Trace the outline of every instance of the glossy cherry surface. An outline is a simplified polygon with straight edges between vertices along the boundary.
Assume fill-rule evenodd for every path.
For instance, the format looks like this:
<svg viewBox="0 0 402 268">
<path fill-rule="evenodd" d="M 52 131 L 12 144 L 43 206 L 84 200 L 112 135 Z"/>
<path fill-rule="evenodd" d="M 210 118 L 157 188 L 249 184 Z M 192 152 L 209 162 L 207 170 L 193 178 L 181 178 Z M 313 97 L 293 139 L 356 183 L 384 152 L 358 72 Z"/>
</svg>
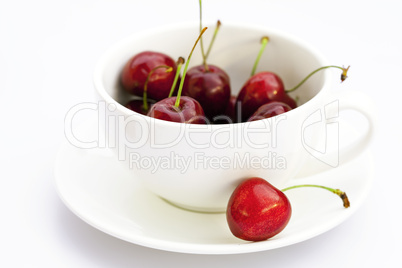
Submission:
<svg viewBox="0 0 402 268">
<path fill-rule="evenodd" d="M 148 116 L 159 119 L 167 121 L 184 123 L 201 124 L 206 124 L 205 115 L 201 106 L 199 102 L 192 98 L 187 96 L 182 96 L 180 99 L 180 103 L 178 107 L 175 106 L 175 104 L 177 97 L 166 98 L 158 102 L 153 105 L 148 113 Z"/>
<path fill-rule="evenodd" d="M 255 113 L 247 120 L 250 121 L 254 121 L 272 117 L 275 116 L 285 113 L 291 110 L 292 108 L 288 105 L 284 103 L 275 101 L 273 101 L 265 104 L 259 107 Z"/>
<path fill-rule="evenodd" d="M 230 79 L 227 73 L 219 67 L 212 65 L 208 65 L 208 70 L 207 71 L 204 65 L 199 65 L 189 69 L 186 74 L 183 87 L 183 95 L 192 97 L 198 101 L 202 105 L 205 114 L 210 121 L 216 116 L 224 114 L 231 95 Z"/>
<path fill-rule="evenodd" d="M 168 96 L 173 83 L 177 67 L 176 62 L 170 57 L 162 53 L 151 51 L 144 51 L 132 57 L 125 65 L 121 74 L 121 83 L 123 88 L 131 94 L 143 97 L 144 85 L 151 70 L 162 65 L 168 66 L 173 68 L 172 72 L 168 72 L 164 69 L 155 70 L 150 77 L 148 84 L 148 97 L 155 100 L 160 100 Z"/>
<path fill-rule="evenodd" d="M 281 232 L 289 222 L 292 212 L 291 206 L 289 201 L 285 194 L 273 186 L 262 178 L 255 177 L 246 180 L 239 184 L 232 194 L 228 203 L 226 215 L 228 224 L 231 231 L 235 236 L 241 239 L 251 241 L 260 241 L 265 240 L 274 236 Z"/>
<path fill-rule="evenodd" d="M 237 100 L 236 110 L 240 108 L 241 118 L 241 122 L 247 121 L 250 116 L 261 106 L 272 101 L 279 101 L 287 104 L 293 109 L 297 107 L 295 100 L 290 97 L 285 91 L 283 82 L 281 78 L 274 73 L 265 71 L 256 74 L 249 78 L 243 86 L 238 95 Z"/>
</svg>

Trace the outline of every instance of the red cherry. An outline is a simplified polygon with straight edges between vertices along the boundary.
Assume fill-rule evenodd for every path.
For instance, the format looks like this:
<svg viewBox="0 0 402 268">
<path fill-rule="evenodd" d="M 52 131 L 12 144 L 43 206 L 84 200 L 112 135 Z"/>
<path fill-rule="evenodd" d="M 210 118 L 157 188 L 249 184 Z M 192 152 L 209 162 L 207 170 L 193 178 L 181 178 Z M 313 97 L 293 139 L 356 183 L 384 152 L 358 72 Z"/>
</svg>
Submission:
<svg viewBox="0 0 402 268">
<path fill-rule="evenodd" d="M 260 241 L 265 240 L 274 236 L 281 232 L 289 222 L 292 212 L 291 205 L 285 194 L 273 186 L 265 180 L 257 177 L 253 177 L 244 181 L 238 185 L 232 194 L 228 203 L 226 215 L 228 224 L 231 231 L 238 238 L 249 241 Z"/>
<path fill-rule="evenodd" d="M 236 104 L 237 96 L 232 95 L 230 98 L 224 114 L 225 115 L 229 117 L 231 121 L 230 123 L 237 122 L 235 121 L 236 119 L 235 106 Z"/>
<path fill-rule="evenodd" d="M 195 66 L 188 70 L 184 81 L 183 90 L 183 95 L 189 96 L 200 102 L 208 119 L 212 122 L 220 123 L 221 118 L 216 119 L 213 117 L 222 115 L 225 111 L 231 95 L 230 79 L 227 73 L 217 66 L 207 64 L 207 59 L 212 48 L 216 37 L 221 25 L 221 23 L 218 19 L 213 36 L 206 53 L 204 53 L 203 40 L 201 36 L 200 43 L 203 62 L 202 65 Z M 202 28 L 202 1 L 199 1 L 200 18 L 199 16 L 200 24 L 200 31 Z"/>
<path fill-rule="evenodd" d="M 226 109 L 224 113 L 214 118 L 213 124 L 228 124 L 235 123 L 236 121 L 235 107 L 236 103 L 237 96 L 234 96 L 232 95 L 229 100 L 228 105 L 227 103 Z"/>
<path fill-rule="evenodd" d="M 158 102 L 153 105 L 148 113 L 148 116 L 159 119 L 167 121 L 176 122 L 198 124 L 205 124 L 205 116 L 202 108 L 200 104 L 194 99 L 190 97 L 182 96 L 180 99 L 180 103 L 178 107 L 175 106 L 175 104 L 177 97 L 172 97 L 164 99 Z"/>
<path fill-rule="evenodd" d="M 185 78 L 183 88 L 183 95 L 192 97 L 198 101 L 202 106 L 207 117 L 212 121 L 215 116 L 224 114 L 231 95 L 230 83 L 230 79 L 226 72 L 214 65 L 207 65 L 208 69 L 207 71 L 204 64 L 190 68 L 188 71 Z"/>
<path fill-rule="evenodd" d="M 319 185 L 310 184 L 296 185 L 285 188 L 281 191 L 262 178 L 254 177 L 242 182 L 236 187 L 229 200 L 226 212 L 227 223 L 233 235 L 241 239 L 249 241 L 260 241 L 268 239 L 280 233 L 287 225 L 290 219 L 292 212 L 291 204 L 286 196 L 283 192 L 288 190 L 305 187 L 321 188 L 329 191 L 337 195 L 342 199 L 343 205 L 346 208 L 350 207 L 350 203 L 346 193 L 341 190 Z"/>
<path fill-rule="evenodd" d="M 174 68 L 171 72 L 166 72 L 162 69 L 156 70 L 151 76 L 148 85 L 148 95 L 151 99 L 160 100 L 168 96 L 174 79 L 177 67 L 176 62 L 170 57 L 162 53 L 149 51 L 144 51 L 131 58 L 125 65 L 121 74 L 121 81 L 123 88 L 133 95 L 142 96 L 145 82 L 150 71 L 156 67 L 162 65 Z"/>
<path fill-rule="evenodd" d="M 206 31 L 207 27 L 204 27 L 201 31 L 188 57 L 183 73 L 183 78 L 180 83 L 177 95 L 176 97 L 170 97 L 162 100 L 154 104 L 150 110 L 148 116 L 168 121 L 185 123 L 200 124 L 204 124 L 206 123 L 204 111 L 199 102 L 192 98 L 187 96 L 181 96 L 184 82 L 186 75 L 190 59 L 195 48 L 203 33 Z"/>
<path fill-rule="evenodd" d="M 241 117 L 242 122 L 246 121 L 260 106 L 269 102 L 273 101 L 277 101 L 285 103 L 291 107 L 292 109 L 297 107 L 296 102 L 285 92 L 284 85 L 280 77 L 274 73 L 270 72 L 261 72 L 256 74 L 249 78 L 243 86 L 238 95 L 236 102 L 239 103 L 237 109 L 240 109 Z"/>
<path fill-rule="evenodd" d="M 284 103 L 275 101 L 273 101 L 265 104 L 259 107 L 257 111 L 247 120 L 250 121 L 254 121 L 272 117 L 278 115 L 282 114 L 291 110 L 292 108 L 288 105 Z"/>
<path fill-rule="evenodd" d="M 297 107 L 296 101 L 289 96 L 288 93 L 294 91 L 298 88 L 314 74 L 322 70 L 329 68 L 336 68 L 342 70 L 341 77 L 340 76 L 342 83 L 347 77 L 347 73 L 350 66 L 346 68 L 333 65 L 329 65 L 318 68 L 310 73 L 293 88 L 285 90 L 283 83 L 280 77 L 274 73 L 265 71 L 266 72 L 261 72 L 251 76 L 244 85 L 238 95 L 236 108 L 240 105 L 242 121 L 246 120 L 252 114 L 263 104 L 273 101 L 277 101 L 285 103 L 293 109 Z"/>
<path fill-rule="evenodd" d="M 253 67 L 250 77 L 243 86 L 238 95 L 236 107 L 236 113 L 242 117 L 240 119 L 242 123 L 247 120 L 260 106 L 272 101 L 279 101 L 287 104 L 292 108 L 296 108 L 296 102 L 289 96 L 287 94 L 285 90 L 284 85 L 280 77 L 274 73 L 266 71 L 255 74 L 259 62 L 265 48 L 269 41 L 269 37 L 263 36 L 261 39 L 261 47 Z"/>
</svg>

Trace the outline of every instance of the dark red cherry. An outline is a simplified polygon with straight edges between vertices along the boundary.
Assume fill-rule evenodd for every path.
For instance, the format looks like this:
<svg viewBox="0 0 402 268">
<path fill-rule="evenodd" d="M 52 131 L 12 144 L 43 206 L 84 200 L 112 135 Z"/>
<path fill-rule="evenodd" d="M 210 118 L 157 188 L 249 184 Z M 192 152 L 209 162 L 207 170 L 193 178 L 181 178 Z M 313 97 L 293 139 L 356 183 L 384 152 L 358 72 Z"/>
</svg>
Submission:
<svg viewBox="0 0 402 268">
<path fill-rule="evenodd" d="M 215 118 L 213 122 L 215 124 L 226 124 L 235 123 L 236 121 L 235 109 L 235 105 L 237 97 L 232 95 L 230 98 L 225 111 L 223 114 L 216 117 Z"/>
<path fill-rule="evenodd" d="M 192 97 L 198 101 L 202 106 L 206 116 L 212 121 L 215 116 L 224 114 L 231 95 L 230 79 L 226 72 L 217 66 L 211 65 L 207 65 L 208 69 L 207 71 L 204 65 L 199 65 L 189 69 L 186 74 L 183 87 L 183 95 Z"/>
<path fill-rule="evenodd" d="M 201 106 L 199 102 L 192 98 L 187 96 L 181 96 L 179 105 L 176 108 L 175 104 L 177 97 L 172 97 L 164 99 L 154 104 L 148 112 L 148 116 L 159 119 L 167 121 L 176 122 L 198 124 L 206 124 L 205 115 Z"/>
<path fill-rule="evenodd" d="M 272 117 L 278 115 L 285 113 L 291 110 L 292 108 L 288 105 L 284 103 L 275 101 L 273 101 L 265 104 L 259 107 L 255 113 L 247 120 L 250 121 L 254 121 Z"/>
<path fill-rule="evenodd" d="M 242 122 L 247 121 L 248 118 L 261 106 L 272 101 L 277 101 L 285 103 L 293 109 L 297 107 L 295 100 L 293 99 L 285 92 L 284 85 L 280 77 L 274 73 L 265 71 L 266 72 L 260 72 L 250 77 L 243 86 L 238 95 L 236 102 L 236 113 L 240 112 Z M 242 109 L 239 112 L 238 109 Z"/>
<path fill-rule="evenodd" d="M 229 117 L 232 121 L 232 122 L 236 122 L 236 113 L 235 108 L 237 97 L 238 96 L 232 95 L 230 98 L 224 114 Z"/>
<path fill-rule="evenodd" d="M 162 53 L 150 51 L 144 51 L 132 57 L 125 65 L 121 74 L 121 83 L 123 88 L 130 93 L 142 97 L 145 82 L 150 71 L 158 66 L 168 66 L 173 68 L 171 72 L 166 72 L 165 69 L 159 69 L 152 73 L 148 85 L 148 97 L 155 100 L 160 100 L 168 96 L 174 79 L 177 67 L 176 62 L 170 57 Z"/>
<path fill-rule="evenodd" d="M 206 120 L 204 112 L 202 107 L 198 101 L 190 97 L 186 96 L 182 96 L 182 93 L 184 81 L 192 54 L 195 48 L 203 33 L 206 31 L 207 27 L 204 27 L 201 31 L 189 55 L 183 71 L 183 78 L 180 83 L 177 94 L 177 96 L 164 99 L 154 104 L 148 113 L 148 116 L 159 119 L 167 121 L 177 122 L 184 123 L 201 124 L 205 124 Z"/>
<path fill-rule="evenodd" d="M 220 123 L 221 117 L 225 112 L 231 93 L 229 76 L 224 70 L 214 65 L 207 64 L 207 59 L 213 46 L 216 37 L 222 23 L 218 20 L 215 29 L 215 30 L 206 53 L 204 49 L 202 37 L 200 38 L 200 42 L 203 64 L 190 68 L 185 77 L 183 87 L 183 95 L 192 97 L 198 101 L 202 106 L 206 116 L 211 122 Z M 200 15 L 199 19 L 200 23 L 200 30 L 202 27 L 202 0 L 199 1 Z M 214 117 L 219 116 L 219 119 Z"/>
<path fill-rule="evenodd" d="M 144 108 L 144 103 L 143 99 L 131 99 L 125 106 L 125 107 L 135 112 L 145 115 L 148 113 L 149 107 L 153 107 L 151 106 L 156 102 L 154 101 L 149 99 L 147 100 L 148 104 L 148 110 Z"/>
</svg>

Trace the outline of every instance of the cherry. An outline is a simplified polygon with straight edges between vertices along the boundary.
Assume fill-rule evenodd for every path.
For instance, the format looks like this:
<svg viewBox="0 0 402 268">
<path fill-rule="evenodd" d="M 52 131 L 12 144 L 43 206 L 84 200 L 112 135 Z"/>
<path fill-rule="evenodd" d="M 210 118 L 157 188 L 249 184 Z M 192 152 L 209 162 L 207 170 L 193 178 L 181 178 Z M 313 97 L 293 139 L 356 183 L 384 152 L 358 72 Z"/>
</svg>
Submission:
<svg viewBox="0 0 402 268">
<path fill-rule="evenodd" d="M 285 103 L 291 107 L 292 109 L 297 107 L 296 103 L 285 91 L 282 79 L 275 73 L 266 71 L 255 74 L 261 55 L 270 39 L 265 35 L 261 40 L 262 45 L 253 67 L 250 78 L 245 83 L 239 93 L 236 102 L 239 104 L 237 108 L 242 110 L 236 112 L 241 115 L 241 121 L 244 122 L 262 105 L 271 101 L 279 101 Z"/>
<path fill-rule="evenodd" d="M 212 121 L 215 116 L 224 114 L 231 95 L 230 79 L 227 73 L 222 69 L 214 65 L 208 65 L 206 61 L 210 52 L 221 24 L 219 20 L 218 20 L 212 40 L 206 53 L 204 53 L 203 42 L 201 37 L 200 43 L 203 60 L 203 64 L 190 68 L 186 76 L 183 88 L 183 95 L 192 97 L 193 98 L 200 102 L 208 119 Z M 202 5 L 201 0 L 199 1 L 200 11 L 200 30 L 202 27 Z"/>
<path fill-rule="evenodd" d="M 190 97 L 184 96 L 182 98 L 181 94 L 183 89 L 184 79 L 186 75 L 191 56 L 196 46 L 202 35 L 208 27 L 205 27 L 201 32 L 192 49 L 188 57 L 183 73 L 183 79 L 181 79 L 179 87 L 177 97 L 170 97 L 159 101 L 153 105 L 148 113 L 148 116 L 159 119 L 168 121 L 185 123 L 202 124 L 206 123 L 205 119 L 205 115 L 202 107 L 199 102 L 194 99 Z"/>
<path fill-rule="evenodd" d="M 150 79 L 148 87 L 148 95 L 151 99 L 160 100 L 167 97 L 171 89 L 171 86 L 174 80 L 177 67 L 176 62 L 170 57 L 162 53 L 150 51 L 144 51 L 132 57 L 125 65 L 121 74 L 121 83 L 123 88 L 130 93 L 134 95 L 141 96 L 143 95 L 144 85 L 150 71 L 156 67 L 161 65 L 168 66 L 173 68 L 172 72 L 166 72 L 163 70 L 159 70 L 155 71 Z"/>
<path fill-rule="evenodd" d="M 254 177 L 245 180 L 238 185 L 230 197 L 227 208 L 226 215 L 228 225 L 233 235 L 241 239 L 249 241 L 260 241 L 268 239 L 280 233 L 287 225 L 291 217 L 292 211 L 291 205 L 287 197 L 283 192 L 292 189 L 303 187 L 313 187 L 325 189 L 337 195 L 342 199 L 344 208 L 348 208 L 350 205 L 347 195 L 338 189 L 333 189 L 325 186 L 305 184 L 288 187 L 281 191 L 262 178 Z"/>
<path fill-rule="evenodd" d="M 159 69 L 166 68 L 165 72 L 171 72 L 173 68 L 168 66 L 161 65 L 154 68 L 150 71 L 144 84 L 143 97 L 142 99 L 134 99 L 130 101 L 126 104 L 126 107 L 138 113 L 145 115 L 148 113 L 150 106 L 154 104 L 155 102 L 154 100 L 150 100 L 147 96 L 148 86 L 150 79 L 150 78 L 155 71 Z M 183 61 L 181 57 L 179 59 L 179 64 L 177 69 L 177 73 L 178 75 L 179 71 L 182 61 Z M 171 88 L 171 93 L 172 93 L 175 87 L 175 82 L 178 82 L 175 80 L 172 85 Z"/>
<path fill-rule="evenodd" d="M 235 108 L 237 96 L 233 95 L 232 95 L 229 100 L 229 102 L 226 109 L 225 114 L 226 115 L 230 117 L 230 118 L 234 120 L 235 116 Z"/>
<path fill-rule="evenodd" d="M 261 106 L 266 103 L 273 101 L 277 101 L 282 102 L 288 105 L 293 109 L 297 107 L 296 101 L 287 94 L 293 91 L 299 87 L 309 78 L 318 71 L 328 68 L 338 68 L 342 70 L 341 81 L 344 81 L 347 77 L 347 72 L 349 67 L 345 68 L 333 65 L 321 67 L 312 72 L 297 85 L 293 88 L 286 91 L 283 82 L 279 76 L 272 72 L 265 71 L 254 74 L 263 51 L 269 40 L 268 36 L 261 39 L 262 45 L 252 70 L 251 76 L 244 84 L 239 93 L 236 101 L 239 105 L 236 105 L 236 113 L 241 115 L 241 122 L 245 121 Z"/>
<path fill-rule="evenodd" d="M 228 124 L 235 123 L 236 121 L 235 107 L 236 103 L 237 96 L 232 95 L 229 100 L 228 104 L 227 104 L 225 112 L 222 114 L 214 117 L 213 119 L 213 123 L 216 124 Z"/>
<path fill-rule="evenodd" d="M 183 96 L 180 98 L 180 102 L 178 106 L 175 105 L 177 97 L 172 97 L 164 99 L 154 104 L 149 111 L 148 116 L 159 119 L 167 121 L 176 122 L 198 124 L 205 124 L 205 117 L 202 106 L 194 99 L 190 97 Z"/>
<path fill-rule="evenodd" d="M 285 228 L 289 221 L 292 213 L 291 205 L 286 195 L 262 178 L 255 177 L 246 180 L 239 184 L 232 194 L 229 200 L 226 215 L 227 221 L 230 229 L 233 235 L 241 239 L 251 241 L 261 241 L 272 237 L 279 233 Z"/>
<path fill-rule="evenodd" d="M 275 101 L 274 101 L 267 103 L 259 107 L 255 113 L 248 119 L 249 122 L 252 121 L 260 120 L 265 118 L 269 118 L 278 115 L 282 114 L 291 110 L 292 108 L 288 105 L 284 103 Z"/>
<path fill-rule="evenodd" d="M 237 96 L 233 95 L 230 98 L 224 114 L 225 115 L 227 116 L 230 121 L 229 123 L 231 123 L 235 122 L 236 113 L 235 108 Z"/>
<path fill-rule="evenodd" d="M 297 107 L 296 103 L 290 96 L 286 94 L 283 83 L 280 77 L 275 74 L 271 72 L 261 72 L 249 78 L 243 86 L 238 95 L 236 102 L 238 104 L 236 108 L 242 110 L 236 112 L 240 113 L 242 122 L 246 121 L 260 106 L 269 102 L 274 101 L 279 101 L 287 104 L 293 109 Z"/>
<path fill-rule="evenodd" d="M 183 95 L 192 97 L 198 101 L 202 106 L 207 117 L 212 121 L 215 116 L 224 114 L 231 95 L 230 82 L 229 76 L 219 67 L 212 65 L 208 65 L 206 70 L 206 65 L 201 65 L 190 68 L 188 71 L 184 81 L 183 91 Z"/>
</svg>

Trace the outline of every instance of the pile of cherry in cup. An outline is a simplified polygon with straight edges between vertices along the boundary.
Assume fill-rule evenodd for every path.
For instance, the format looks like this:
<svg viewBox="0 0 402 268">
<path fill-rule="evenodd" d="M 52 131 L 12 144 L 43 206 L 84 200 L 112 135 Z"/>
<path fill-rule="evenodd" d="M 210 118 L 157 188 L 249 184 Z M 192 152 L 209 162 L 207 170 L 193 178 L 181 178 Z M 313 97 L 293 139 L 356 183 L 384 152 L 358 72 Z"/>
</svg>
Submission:
<svg viewBox="0 0 402 268">
<path fill-rule="evenodd" d="M 266 71 L 255 73 L 260 58 L 270 39 L 264 35 L 261 40 L 262 45 L 249 78 L 244 84 L 237 96 L 231 94 L 230 78 L 226 72 L 217 66 L 206 63 L 220 25 L 218 21 L 214 35 L 206 52 L 203 50 L 202 35 L 207 28 L 201 29 L 200 34 L 193 47 L 186 61 L 181 57 L 176 61 L 169 56 L 155 51 L 145 51 L 133 56 L 125 65 L 121 75 L 121 84 L 124 90 L 137 97 L 127 103 L 126 107 L 138 113 L 162 120 L 182 123 L 203 124 L 214 124 L 237 123 L 264 119 L 284 113 L 297 107 L 296 101 L 287 94 L 295 90 L 311 76 L 317 72 L 324 69 L 334 67 L 342 70 L 341 80 L 346 80 L 348 68 L 333 66 L 324 66 L 315 70 L 293 88 L 285 90 L 284 85 L 280 77 L 272 72 Z M 283 192 L 290 189 L 302 187 L 316 187 L 328 190 L 336 194 L 342 198 L 345 207 L 349 207 L 349 201 L 345 193 L 337 189 L 314 185 L 298 185 L 279 190 L 264 179 L 254 177 L 245 180 L 235 189 L 228 203 L 226 214 L 228 225 L 233 235 L 241 239 L 249 241 L 258 241 L 265 240 L 281 232 L 288 223 L 291 215 L 291 207 L 289 201 Z M 188 65 L 194 49 L 200 40 L 203 63 L 188 69 Z M 181 69 L 184 64 L 183 75 Z"/>
<path fill-rule="evenodd" d="M 324 66 L 314 71 L 293 88 L 285 89 L 282 79 L 276 74 L 269 71 L 255 72 L 262 54 L 269 40 L 267 36 L 262 37 L 261 41 L 262 45 L 254 64 L 250 77 L 244 84 L 237 96 L 232 95 L 229 75 L 222 69 L 215 65 L 208 64 L 207 60 L 221 23 L 218 21 L 213 37 L 206 53 L 201 45 L 203 63 L 188 69 L 191 56 L 198 41 L 202 42 L 202 35 L 207 28 L 202 30 L 186 62 L 181 56 L 176 62 L 168 55 L 153 51 L 145 51 L 137 54 L 127 61 L 121 74 L 121 84 L 123 89 L 138 98 L 127 102 L 126 107 L 136 112 L 158 119 L 175 122 L 199 124 L 215 124 L 236 123 L 259 120 L 281 114 L 297 107 L 296 101 L 288 93 L 295 90 L 317 71 L 332 67 L 342 69 L 341 80 L 346 79 L 347 68 L 335 66 Z M 181 76 L 181 69 L 185 62 L 183 73 Z"/>
</svg>

